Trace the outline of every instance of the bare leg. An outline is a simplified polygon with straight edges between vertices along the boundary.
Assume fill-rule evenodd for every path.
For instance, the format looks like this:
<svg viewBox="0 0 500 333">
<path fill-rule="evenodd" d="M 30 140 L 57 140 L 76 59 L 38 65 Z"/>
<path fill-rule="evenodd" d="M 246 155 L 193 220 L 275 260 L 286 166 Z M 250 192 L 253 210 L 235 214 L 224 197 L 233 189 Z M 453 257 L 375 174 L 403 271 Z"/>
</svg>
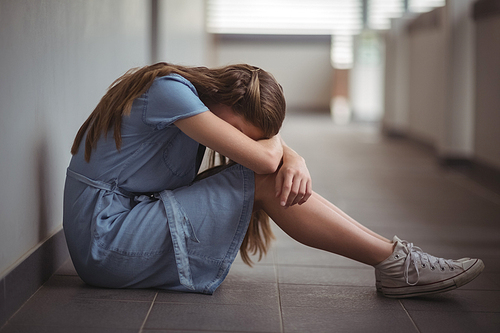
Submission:
<svg viewBox="0 0 500 333">
<path fill-rule="evenodd" d="M 332 203 L 327 200 L 318 194 L 313 192 L 313 196 L 315 196 L 326 205 L 337 212 L 340 215 L 353 224 L 374 236 L 380 239 L 389 243 L 393 242 L 369 229 L 355 220 L 340 209 Z"/>
<path fill-rule="evenodd" d="M 329 205 L 318 195 L 313 195 L 305 204 L 284 208 L 279 203 L 279 199 L 274 196 L 275 175 L 255 175 L 255 182 L 256 186 L 255 199 L 256 205 L 261 208 L 289 235 L 296 240 L 306 245 L 341 255 L 372 266 L 377 264 L 389 257 L 393 251 L 393 245 L 387 241 L 375 236 L 373 232 L 368 232 L 364 228 L 360 228 L 358 223 L 347 219 Z"/>
</svg>

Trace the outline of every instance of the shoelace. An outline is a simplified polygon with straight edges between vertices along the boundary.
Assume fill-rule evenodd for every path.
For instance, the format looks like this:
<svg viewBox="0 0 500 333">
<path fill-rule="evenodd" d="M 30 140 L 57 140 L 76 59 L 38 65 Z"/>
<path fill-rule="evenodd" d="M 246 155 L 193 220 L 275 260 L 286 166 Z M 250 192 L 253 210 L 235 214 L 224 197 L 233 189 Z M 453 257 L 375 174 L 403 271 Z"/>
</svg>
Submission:
<svg viewBox="0 0 500 333">
<path fill-rule="evenodd" d="M 438 266 L 441 271 L 445 271 L 445 264 L 452 270 L 456 269 L 455 268 L 456 264 L 453 263 L 453 260 L 449 259 L 438 258 L 429 254 L 425 253 L 420 247 L 415 246 L 411 243 L 404 241 L 402 242 L 406 247 L 408 251 L 407 257 L 405 259 L 405 265 L 404 276 L 408 285 L 415 285 L 418 283 L 420 276 L 419 267 L 424 268 L 426 267 L 426 263 L 430 265 L 431 270 L 434 270 Z M 412 262 L 414 266 L 417 274 L 417 279 L 413 283 L 409 281 L 409 270 Z"/>
</svg>

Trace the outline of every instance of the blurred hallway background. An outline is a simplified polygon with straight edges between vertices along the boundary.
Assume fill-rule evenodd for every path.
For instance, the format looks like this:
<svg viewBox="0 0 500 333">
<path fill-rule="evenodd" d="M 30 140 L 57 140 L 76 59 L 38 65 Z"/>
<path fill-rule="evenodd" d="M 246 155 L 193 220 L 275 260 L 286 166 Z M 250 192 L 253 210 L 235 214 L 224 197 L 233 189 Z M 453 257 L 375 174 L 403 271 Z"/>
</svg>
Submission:
<svg viewBox="0 0 500 333">
<path fill-rule="evenodd" d="M 394 165 L 405 169 L 404 149 L 388 150 L 379 155 L 380 149 L 356 150 L 355 142 L 404 142 L 425 155 L 425 168 L 458 171 L 454 176 L 497 206 L 487 213 L 468 199 L 451 196 L 445 201 L 449 212 L 466 207 L 462 215 L 476 240 L 489 235 L 493 244 L 500 221 L 497 214 L 500 186 L 500 2 L 496 0 L 311 0 L 307 1 L 127 0 L 0 0 L 0 267 L 0 328 L 68 258 L 62 231 L 62 190 L 74 135 L 111 83 L 128 69 L 161 61 L 194 66 L 216 66 L 243 62 L 258 66 L 274 74 L 284 88 L 291 120 L 284 129 L 292 141 L 304 138 L 304 145 L 333 148 L 325 160 L 316 157 L 322 153 L 311 147 L 310 167 L 323 170 L 325 161 L 330 164 L 333 179 L 344 173 L 335 154 L 350 159 L 349 167 L 376 165 L 381 158 L 394 158 Z M 361 200 L 356 210 L 350 211 L 355 200 L 345 201 L 339 193 L 328 188 L 328 172 L 318 172 L 315 189 L 364 222 L 374 217 Z M 388 205 L 386 210 L 406 217 L 416 213 L 415 205 Z M 474 223 L 474 216 L 493 219 L 480 235 L 469 227 Z M 443 194 L 431 186 L 424 191 L 415 193 L 415 203 Z M 345 184 L 345 192 L 362 199 L 365 188 L 359 184 L 356 190 Z M 345 146 L 322 141 L 320 134 L 334 137 Z M 380 179 L 376 181 L 382 194 L 392 188 Z M 444 228 L 448 234 L 452 218 L 447 216 Z M 468 236 L 463 230 L 451 243 Z M 492 261 L 499 264 L 496 251 Z M 426 239 L 416 231 L 416 239 Z M 436 216 L 422 214 L 433 221 Z M 388 232 L 383 222 L 380 231 Z M 498 251 L 498 243 L 490 249 Z"/>
</svg>

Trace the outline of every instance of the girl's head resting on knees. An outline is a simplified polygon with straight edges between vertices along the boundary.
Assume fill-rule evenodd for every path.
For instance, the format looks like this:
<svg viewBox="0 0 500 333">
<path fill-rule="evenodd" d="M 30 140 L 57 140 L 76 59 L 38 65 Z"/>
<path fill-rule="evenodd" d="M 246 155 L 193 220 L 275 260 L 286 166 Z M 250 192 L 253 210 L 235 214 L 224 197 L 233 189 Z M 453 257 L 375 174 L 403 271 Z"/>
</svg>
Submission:
<svg viewBox="0 0 500 333">
<path fill-rule="evenodd" d="M 189 67 L 163 63 L 158 63 L 153 65 L 132 69 L 116 80 L 110 87 L 92 113 L 79 130 L 77 134 L 71 150 L 72 154 L 76 154 L 81 141 L 87 132 L 85 147 L 85 159 L 89 162 L 92 149 L 96 147 L 100 136 L 112 130 L 117 149 L 121 148 L 121 124 L 122 116 L 129 114 L 134 100 L 148 90 L 155 78 L 172 74 L 181 75 L 195 86 L 200 98 L 204 104 L 215 108 L 228 107 L 236 114 L 260 131 L 258 138 L 268 138 L 277 134 L 281 128 L 285 115 L 286 104 L 282 88 L 271 74 L 259 68 L 244 64 L 233 65 L 211 69 L 204 67 Z"/>
<path fill-rule="evenodd" d="M 278 133 L 284 120 L 286 105 L 282 88 L 271 74 L 259 68 L 248 65 L 238 64 L 240 65 L 232 65 L 216 69 L 209 70 L 217 82 L 219 86 L 216 92 L 205 94 L 203 88 L 199 89 L 200 97 L 205 103 L 210 105 L 214 103 L 228 106 L 238 115 L 242 117 L 251 124 L 260 129 L 266 138 L 272 137 Z"/>
</svg>

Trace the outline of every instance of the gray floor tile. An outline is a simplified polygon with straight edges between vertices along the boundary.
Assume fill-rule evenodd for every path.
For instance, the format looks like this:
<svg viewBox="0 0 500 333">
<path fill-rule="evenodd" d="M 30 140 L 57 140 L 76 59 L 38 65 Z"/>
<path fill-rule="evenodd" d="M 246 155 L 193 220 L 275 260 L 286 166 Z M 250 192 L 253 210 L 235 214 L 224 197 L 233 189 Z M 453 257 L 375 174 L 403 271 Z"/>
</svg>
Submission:
<svg viewBox="0 0 500 333">
<path fill-rule="evenodd" d="M 485 265 L 485 271 L 495 273 L 500 273 L 500 255 L 496 254 L 481 254 L 477 256 L 482 259 Z M 497 280 L 497 282 L 500 281 L 500 280 Z"/>
<path fill-rule="evenodd" d="M 275 265 L 267 265 L 263 264 L 250 267 L 244 264 L 233 264 L 228 275 L 222 285 L 231 284 L 229 285 L 235 284 L 258 283 L 277 283 L 276 273 Z"/>
<path fill-rule="evenodd" d="M 313 248 L 302 246 L 303 247 L 285 248 L 276 248 L 276 262 L 280 265 L 316 266 L 335 267 L 368 267 L 363 264 L 344 257 Z"/>
<path fill-rule="evenodd" d="M 402 198 L 416 202 L 423 205 L 429 202 L 434 202 L 435 204 L 451 202 L 466 202 L 475 196 L 469 193 L 461 187 L 440 177 L 435 174 L 395 173 L 388 170 L 386 174 L 382 174 L 375 177 L 373 174 L 359 173 L 351 179 L 348 177 L 344 178 L 342 182 L 335 184 L 337 192 L 340 192 L 343 198 L 355 198 L 359 200 L 381 199 L 398 201 Z"/>
<path fill-rule="evenodd" d="M 494 272 L 496 273 L 491 273 L 487 275 L 488 279 L 490 279 L 491 282 L 494 283 L 496 291 L 497 290 L 499 290 L 500 286 L 500 272 Z"/>
<path fill-rule="evenodd" d="M 213 295 L 207 295 L 190 293 L 186 293 L 162 291 L 159 292 L 155 301 L 157 303 L 195 303 L 208 305 L 213 304 L 258 305 L 277 308 L 279 304 L 277 285 L 269 283 L 237 283 L 233 284 L 229 283 L 225 284 L 223 283 L 215 292 Z"/>
<path fill-rule="evenodd" d="M 500 278 L 500 274 L 491 273 L 483 271 L 480 276 L 464 286 L 461 287 L 460 290 L 473 290 L 494 291 L 500 291 L 500 282 L 498 279 Z"/>
<path fill-rule="evenodd" d="M 348 333 L 368 332 L 372 333 L 403 332 L 411 333 L 418 332 L 411 321 L 402 308 L 398 311 L 375 311 L 371 310 L 363 311 L 349 311 L 348 308 L 344 311 L 330 308 L 288 307 L 282 307 L 284 332 L 300 332 L 329 333 L 333 332 Z"/>
<path fill-rule="evenodd" d="M 118 289 L 100 288 L 87 285 L 78 277 L 72 276 L 61 276 L 55 275 L 37 292 L 36 297 L 55 301 L 61 299 L 65 299 L 69 300 L 74 299 L 117 300 L 128 301 L 142 301 L 151 302 L 158 290 L 150 289 Z"/>
<path fill-rule="evenodd" d="M 202 304 L 185 304 L 163 303 L 155 303 L 145 325 L 145 329 L 166 329 L 189 330 L 216 330 L 233 332 L 238 331 L 261 332 L 280 332 L 280 320 L 279 309 L 276 307 L 269 307 L 258 305 L 230 305 L 212 304 L 209 306 Z"/>
<path fill-rule="evenodd" d="M 85 327 L 63 326 L 35 326 L 17 325 L 7 324 L 0 332 L 5 333 L 138 333 L 139 329 L 116 328 L 104 327 Z"/>
<path fill-rule="evenodd" d="M 142 332 L 145 333 L 194 333 L 226 333 L 229 331 L 210 330 L 211 331 L 203 330 L 167 330 L 159 329 L 161 330 L 155 329 L 150 329 L 152 330 L 147 329 L 143 329 Z M 235 333 L 245 333 L 245 331 L 239 331 L 237 332 L 232 332 Z"/>
<path fill-rule="evenodd" d="M 472 332 L 481 333 L 496 333 L 500 332 L 500 313 L 482 312 L 467 312 L 463 313 L 447 312 L 417 311 L 411 313 L 411 316 L 421 333 L 468 333 Z"/>
<path fill-rule="evenodd" d="M 444 293 L 419 297 L 402 300 L 402 303 L 409 312 L 418 311 L 453 312 L 495 312 L 500 313 L 500 291 L 470 290 L 458 289 Z"/>
<path fill-rule="evenodd" d="M 90 328 L 94 327 L 101 328 L 120 328 L 129 329 L 140 328 L 150 307 L 150 302 L 133 302 L 85 299 L 65 299 L 65 298 L 50 300 L 44 297 L 39 297 L 36 294 L 35 299 L 30 300 L 20 311 L 9 320 L 10 324 L 17 326 L 27 325 L 28 326 L 47 326 L 80 327 Z"/>
<path fill-rule="evenodd" d="M 305 307 L 330 308 L 336 311 L 367 311 L 371 309 L 377 311 L 401 311 L 401 305 L 397 300 L 386 298 L 378 294 L 375 288 L 369 287 L 330 286 L 305 285 L 280 284 L 280 293 L 281 305 L 284 307 Z"/>
<path fill-rule="evenodd" d="M 92 329 L 103 328 L 138 329 L 144 320 L 156 292 L 151 290 L 122 290 L 95 288 L 84 284 L 77 276 L 64 276 L 54 275 L 9 321 L 7 330 L 34 330 L 33 326 L 41 326 L 40 330 L 55 331 L 79 331 L 84 332 Z"/>
<path fill-rule="evenodd" d="M 375 286 L 375 277 L 373 268 L 370 267 L 366 268 L 319 267 L 297 266 L 279 266 L 279 283 L 298 284 L 306 284 L 358 286 Z"/>
<path fill-rule="evenodd" d="M 441 226 L 448 226 L 452 231 L 461 232 L 461 228 L 475 227 L 476 228 L 489 226 L 496 229 L 495 221 L 500 221 L 500 211 L 497 206 L 479 197 L 469 197 L 468 199 L 460 201 L 452 200 L 447 201 L 421 200 L 416 200 L 402 195 L 396 198 L 384 199 L 379 198 L 367 200 L 358 197 L 345 199 L 345 211 L 364 224 L 371 225 L 375 224 L 393 227 L 400 225 L 421 225 L 426 227 Z M 476 235 L 480 235 L 479 231 Z"/>
</svg>

